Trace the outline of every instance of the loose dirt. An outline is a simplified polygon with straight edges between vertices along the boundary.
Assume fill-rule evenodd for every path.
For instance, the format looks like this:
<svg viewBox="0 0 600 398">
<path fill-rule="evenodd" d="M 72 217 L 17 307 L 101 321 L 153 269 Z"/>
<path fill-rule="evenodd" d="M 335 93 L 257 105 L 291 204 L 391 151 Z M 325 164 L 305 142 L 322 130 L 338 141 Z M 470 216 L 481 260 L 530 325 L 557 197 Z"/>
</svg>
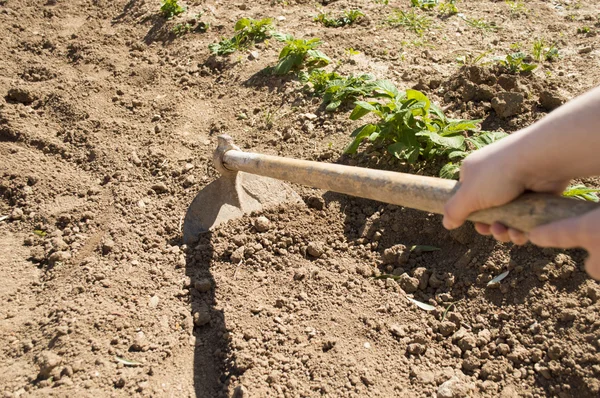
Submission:
<svg viewBox="0 0 600 398">
<path fill-rule="evenodd" d="M 181 243 L 181 226 L 185 210 L 197 192 L 218 176 L 210 161 L 218 133 L 229 133 L 243 149 L 262 153 L 435 175 L 440 165 L 408 167 L 367 145 L 354 157 L 341 155 L 356 124 L 348 120 L 348 108 L 330 114 L 293 79 L 270 76 L 261 71 L 275 64 L 281 45 L 274 40 L 224 58 L 209 55 L 208 45 L 232 34 L 236 19 L 275 17 L 278 30 L 300 37 L 320 37 L 327 43 L 320 48 L 337 62 L 340 73 L 368 72 L 404 88 L 417 87 L 456 117 L 482 118 L 484 129 L 517 130 L 600 82 L 598 7 L 595 1 L 527 1 L 523 12 L 504 1 L 457 2 L 466 17 L 497 23 L 497 33 L 473 28 L 458 16 L 443 18 L 430 14 L 435 26 L 423 36 L 384 24 L 393 7 L 409 10 L 409 1 L 287 1 L 187 1 L 187 13 L 169 22 L 159 15 L 160 1 L 66 1 L 0 0 L 0 265 L 0 389 L 5 397 L 111 397 L 116 396 L 195 397 L 538 397 L 596 397 L 600 395 L 600 287 L 583 272 L 584 252 L 515 247 L 478 236 L 470 225 L 451 233 L 442 228 L 439 216 L 294 186 L 305 202 L 277 207 L 230 222 L 188 246 Z M 518 44 L 528 52 L 535 37 L 555 42 L 561 57 L 526 75 L 510 75 L 491 65 L 457 65 L 456 57 L 490 51 L 489 57 L 506 54 Z M 362 22 L 343 28 L 325 28 L 311 21 L 321 7 L 333 14 L 359 7 L 366 15 Z M 171 34 L 174 24 L 191 20 L 202 11 L 201 20 L 212 25 L 207 33 Z M 510 269 L 504 281 L 488 286 L 489 280 Z M 435 307 L 431 312 L 418 307 L 409 297 Z M 590 33 L 576 33 L 583 25 L 591 27 Z M 397 279 L 379 279 L 380 274 L 393 274 Z M 598 187 L 596 178 L 583 182 Z M 361 53 L 349 56 L 349 47 Z"/>
</svg>

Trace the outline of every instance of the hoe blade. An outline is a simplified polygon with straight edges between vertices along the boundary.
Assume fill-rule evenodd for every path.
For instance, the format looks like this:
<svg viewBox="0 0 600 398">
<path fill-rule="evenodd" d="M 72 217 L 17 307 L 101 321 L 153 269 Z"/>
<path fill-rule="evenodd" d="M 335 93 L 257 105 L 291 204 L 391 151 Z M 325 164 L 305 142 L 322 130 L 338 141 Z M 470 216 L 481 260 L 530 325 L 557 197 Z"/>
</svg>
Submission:
<svg viewBox="0 0 600 398">
<path fill-rule="evenodd" d="M 194 243 L 200 234 L 207 232 L 220 224 L 242 216 L 247 213 L 282 203 L 294 203 L 302 201 L 300 196 L 284 183 L 274 179 L 241 172 L 224 175 L 211 183 L 199 192 L 187 210 L 183 226 L 183 237 L 184 243 Z"/>
</svg>

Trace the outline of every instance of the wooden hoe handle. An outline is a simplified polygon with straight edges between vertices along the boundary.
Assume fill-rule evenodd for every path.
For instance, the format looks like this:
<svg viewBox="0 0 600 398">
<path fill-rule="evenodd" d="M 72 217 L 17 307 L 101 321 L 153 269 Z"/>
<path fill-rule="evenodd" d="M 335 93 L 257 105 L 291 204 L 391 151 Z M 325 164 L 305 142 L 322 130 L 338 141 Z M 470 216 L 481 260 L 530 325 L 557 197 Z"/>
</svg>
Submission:
<svg viewBox="0 0 600 398">
<path fill-rule="evenodd" d="M 341 193 L 439 214 L 443 214 L 445 204 L 459 187 L 459 183 L 452 180 L 379 170 L 301 160 L 244 152 L 226 144 L 231 144 L 230 137 L 219 137 L 221 153 L 214 159 L 220 158 L 222 167 L 232 172 L 241 171 Z M 489 224 L 496 222 L 527 232 L 537 226 L 566 218 L 578 216 L 599 208 L 598 204 L 548 194 L 534 193 L 527 193 L 508 204 L 476 212 L 470 215 L 469 220 Z"/>
</svg>

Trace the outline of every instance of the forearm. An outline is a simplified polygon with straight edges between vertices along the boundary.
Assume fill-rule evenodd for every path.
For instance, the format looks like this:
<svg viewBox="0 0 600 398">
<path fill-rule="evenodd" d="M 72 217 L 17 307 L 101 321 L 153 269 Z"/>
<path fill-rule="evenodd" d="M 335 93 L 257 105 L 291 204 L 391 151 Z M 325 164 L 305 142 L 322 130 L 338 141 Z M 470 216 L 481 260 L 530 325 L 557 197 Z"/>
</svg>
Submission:
<svg viewBox="0 0 600 398">
<path fill-rule="evenodd" d="M 535 124 L 514 134 L 506 139 L 506 144 L 514 155 L 515 160 L 520 163 L 520 168 L 524 173 L 535 170 L 535 174 L 546 173 L 549 179 L 564 180 L 595 175 L 600 175 L 600 86 L 599 86 L 559 108 Z"/>
</svg>

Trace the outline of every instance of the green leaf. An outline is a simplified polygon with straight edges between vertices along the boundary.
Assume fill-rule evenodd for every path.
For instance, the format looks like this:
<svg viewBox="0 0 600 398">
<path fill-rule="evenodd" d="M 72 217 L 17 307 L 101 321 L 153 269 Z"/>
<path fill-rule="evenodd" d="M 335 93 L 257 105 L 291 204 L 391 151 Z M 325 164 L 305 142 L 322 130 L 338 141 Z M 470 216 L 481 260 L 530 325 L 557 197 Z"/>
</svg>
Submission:
<svg viewBox="0 0 600 398">
<path fill-rule="evenodd" d="M 368 124 L 367 125 L 360 127 L 354 131 L 351 135 L 354 139 L 346 148 L 343 152 L 347 154 L 351 154 L 355 153 L 363 139 L 371 135 L 377 128 L 374 124 Z"/>
<path fill-rule="evenodd" d="M 357 120 L 361 118 L 371 112 L 377 110 L 374 106 L 367 102 L 362 101 L 359 101 L 355 102 L 355 106 L 356 105 L 354 109 L 349 117 L 352 120 Z"/>
<path fill-rule="evenodd" d="M 400 94 L 398 90 L 394 84 L 386 80 L 379 80 L 374 83 L 374 89 L 378 91 L 386 96 L 391 98 L 395 98 L 399 96 Z"/>
<path fill-rule="evenodd" d="M 444 131 L 441 135 L 448 135 L 470 130 L 477 130 L 479 126 L 478 126 L 483 120 L 453 120 L 443 129 Z"/>
<path fill-rule="evenodd" d="M 47 234 L 45 231 L 41 230 L 34 230 L 33 233 L 41 237 L 45 237 Z"/>
<path fill-rule="evenodd" d="M 293 36 L 290 34 L 285 34 L 278 32 L 273 32 L 272 35 L 272 37 L 279 41 L 284 42 L 293 40 Z"/>
<path fill-rule="evenodd" d="M 286 56 L 278 62 L 274 69 L 274 73 L 278 75 L 284 75 L 288 73 L 291 69 L 301 64 L 303 60 L 303 54 L 298 54 L 293 53 Z"/>
<path fill-rule="evenodd" d="M 387 151 L 394 156 L 399 159 L 405 160 L 402 156 L 403 153 L 406 148 L 405 144 L 401 142 L 397 142 L 393 144 L 392 144 L 387 147 Z"/>
<path fill-rule="evenodd" d="M 426 252 L 441 251 L 441 249 L 437 247 L 433 246 L 423 245 L 413 245 L 410 249 L 410 251 L 413 251 L 418 250 L 422 252 Z"/>
<path fill-rule="evenodd" d="M 458 179 L 459 174 L 460 170 L 460 166 L 461 165 L 450 162 L 441 168 L 439 175 L 441 178 L 450 179 Z"/>
<path fill-rule="evenodd" d="M 416 100 L 416 101 L 424 103 L 423 109 L 424 108 L 426 112 L 428 112 L 431 104 L 430 101 L 425 94 L 417 90 L 412 89 L 408 89 L 407 91 L 406 89 L 406 98 Z"/>
<path fill-rule="evenodd" d="M 455 150 L 457 151 L 452 151 L 449 153 L 448 154 L 448 158 L 451 160 L 459 158 L 464 158 L 470 153 L 465 151 L 459 150 Z"/>
<path fill-rule="evenodd" d="M 600 199 L 597 194 L 600 190 L 600 189 L 587 188 L 585 185 L 579 184 L 581 185 L 570 186 L 564 191 L 562 195 L 566 197 L 571 197 L 577 199 L 589 201 L 599 203 Z"/>
<path fill-rule="evenodd" d="M 431 311 L 435 310 L 435 307 L 429 304 L 418 301 L 409 297 L 407 297 L 408 299 L 420 308 L 426 311 Z"/>
<path fill-rule="evenodd" d="M 428 131 L 423 131 L 416 134 L 419 136 L 428 137 L 431 141 L 440 146 L 444 148 L 458 149 L 460 150 L 464 149 L 464 145 L 465 139 L 463 135 L 458 135 L 447 137 L 442 136 L 434 132 Z"/>
<path fill-rule="evenodd" d="M 495 132 L 481 131 L 478 135 L 465 139 L 476 147 L 476 149 L 480 149 L 497 141 L 508 136 L 508 134 L 503 132 Z"/>
<path fill-rule="evenodd" d="M 235 25 L 235 31 L 239 31 L 251 25 L 251 22 L 249 18 L 243 18 L 239 20 L 238 20 Z"/>
<path fill-rule="evenodd" d="M 330 112 L 334 111 L 341 105 L 342 101 L 338 100 L 330 102 L 327 106 L 325 110 Z"/>
</svg>

